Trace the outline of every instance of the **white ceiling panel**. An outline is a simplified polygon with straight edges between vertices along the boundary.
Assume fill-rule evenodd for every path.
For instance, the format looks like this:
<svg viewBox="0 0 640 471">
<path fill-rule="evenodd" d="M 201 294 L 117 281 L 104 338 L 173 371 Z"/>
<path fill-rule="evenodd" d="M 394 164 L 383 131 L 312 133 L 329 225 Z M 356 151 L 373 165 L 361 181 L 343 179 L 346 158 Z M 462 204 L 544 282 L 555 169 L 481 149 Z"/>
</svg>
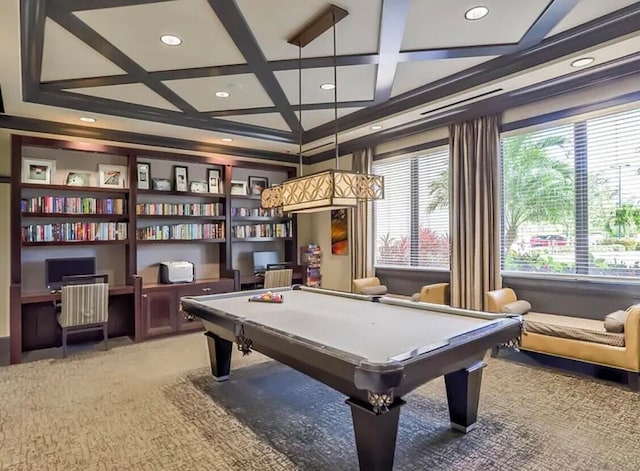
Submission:
<svg viewBox="0 0 640 471">
<path fill-rule="evenodd" d="M 478 5 L 478 0 L 428 0 L 412 0 L 402 44 L 402 50 L 410 50 L 492 44 L 517 43 L 546 7 L 551 0 L 530 0 L 524 1 L 502 0 L 486 0 L 480 3 L 490 9 L 489 15 L 480 20 L 469 21 L 464 18 L 465 11 Z"/>
<path fill-rule="evenodd" d="M 315 110 L 303 111 L 303 126 L 305 130 L 311 129 L 318 126 L 334 120 L 334 109 L 329 109 L 327 110 Z M 358 107 L 346 108 L 338 109 L 338 118 L 349 114 L 364 108 Z"/>
<path fill-rule="evenodd" d="M 274 105 L 260 83 L 253 74 L 234 75 L 175 80 L 163 82 L 170 88 L 199 111 L 211 111 L 230 110 L 269 106 Z M 231 95 L 226 98 L 215 97 L 215 91 L 227 91 Z"/>
<path fill-rule="evenodd" d="M 292 59 L 298 57 L 298 47 L 287 43 L 287 39 L 295 34 L 326 8 L 331 3 L 324 0 L 271 0 L 267 1 L 251 0 L 237 0 L 237 3 L 268 60 Z M 337 55 L 372 53 L 377 52 L 381 9 L 381 0 L 341 0 L 333 3 L 348 11 L 349 15 L 338 23 L 336 29 Z M 303 49 L 303 57 L 331 56 L 333 52 L 332 31 L 328 30 Z"/>
<path fill-rule="evenodd" d="M 563 20 L 546 36 L 549 37 L 577 26 L 588 22 L 594 19 L 635 3 L 638 3 L 637 0 L 581 0 Z"/>
<path fill-rule="evenodd" d="M 338 101 L 373 100 L 374 93 L 377 65 L 358 65 L 338 67 L 337 72 L 338 88 L 337 86 Z M 320 88 L 321 83 L 334 83 L 333 68 L 328 68 L 303 69 L 302 74 L 302 104 L 334 102 L 334 90 L 324 90 Z M 274 72 L 290 103 L 297 105 L 299 100 L 298 70 L 276 71 Z"/>
<path fill-rule="evenodd" d="M 177 0 L 167 2 L 76 12 L 77 16 L 141 66 L 148 71 L 168 70 L 218 65 L 238 64 L 246 62 L 206 0 Z M 179 36 L 183 42 L 178 46 L 166 46 L 159 40 L 164 33 Z"/>
<path fill-rule="evenodd" d="M 483 57 L 447 59 L 431 61 L 409 62 L 399 63 L 397 66 L 395 79 L 391 95 L 392 97 L 448 76 L 492 59 L 496 56 Z"/>
<path fill-rule="evenodd" d="M 120 85 L 80 88 L 66 90 L 71 92 L 135 104 L 177 111 L 181 111 L 148 88 L 142 84 L 124 84 Z"/>
<path fill-rule="evenodd" d="M 46 81 L 124 74 L 124 71 L 108 60 L 106 58 L 50 19 L 46 19 L 45 26 L 43 57 L 41 80 Z"/>
<path fill-rule="evenodd" d="M 290 131 L 289 127 L 279 113 L 260 113 L 262 114 L 241 115 L 218 117 L 217 118 L 230 121 L 259 126 L 286 131 Z"/>
</svg>

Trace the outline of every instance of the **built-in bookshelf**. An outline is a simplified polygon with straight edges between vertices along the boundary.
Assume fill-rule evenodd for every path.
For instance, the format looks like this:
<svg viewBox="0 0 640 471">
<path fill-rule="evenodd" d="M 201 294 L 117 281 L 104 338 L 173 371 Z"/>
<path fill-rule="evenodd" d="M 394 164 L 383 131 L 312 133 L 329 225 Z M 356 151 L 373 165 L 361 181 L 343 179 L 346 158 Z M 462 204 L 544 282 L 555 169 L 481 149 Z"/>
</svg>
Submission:
<svg viewBox="0 0 640 471">
<path fill-rule="evenodd" d="M 99 199 L 92 197 L 39 196 L 21 199 L 21 211 L 23 215 L 31 213 L 52 214 L 52 215 L 61 214 L 106 215 L 125 215 L 126 201 L 121 198 L 111 198 Z"/>
<path fill-rule="evenodd" d="M 268 224 L 235 225 L 232 229 L 232 236 L 234 239 L 255 238 L 292 238 L 292 228 L 290 221 L 282 223 Z"/>
<path fill-rule="evenodd" d="M 216 239 L 223 242 L 225 238 L 225 224 L 221 222 L 208 224 L 196 223 L 185 223 L 169 225 L 168 224 L 147 226 L 137 229 L 136 236 L 138 241 L 147 240 L 163 241 L 172 240 L 186 240 L 191 241 Z"/>
<path fill-rule="evenodd" d="M 211 216 L 220 216 L 224 217 L 224 205 L 221 203 L 140 203 L 136 205 L 136 214 L 139 216 L 183 216 L 187 217 L 194 216 L 198 217 Z"/>
</svg>

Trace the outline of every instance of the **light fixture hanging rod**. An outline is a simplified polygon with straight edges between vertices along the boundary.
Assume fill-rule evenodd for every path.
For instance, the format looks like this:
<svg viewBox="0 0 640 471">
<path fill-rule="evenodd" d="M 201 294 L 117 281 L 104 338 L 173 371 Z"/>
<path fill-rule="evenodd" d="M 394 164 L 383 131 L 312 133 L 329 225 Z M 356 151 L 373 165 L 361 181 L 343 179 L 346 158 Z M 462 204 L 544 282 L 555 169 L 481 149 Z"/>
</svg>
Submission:
<svg viewBox="0 0 640 471">
<path fill-rule="evenodd" d="M 348 15 L 348 11 L 341 8 L 331 3 L 328 8 L 323 11 L 308 23 L 299 31 L 287 41 L 289 43 L 299 47 L 304 47 L 340 21 Z"/>
</svg>

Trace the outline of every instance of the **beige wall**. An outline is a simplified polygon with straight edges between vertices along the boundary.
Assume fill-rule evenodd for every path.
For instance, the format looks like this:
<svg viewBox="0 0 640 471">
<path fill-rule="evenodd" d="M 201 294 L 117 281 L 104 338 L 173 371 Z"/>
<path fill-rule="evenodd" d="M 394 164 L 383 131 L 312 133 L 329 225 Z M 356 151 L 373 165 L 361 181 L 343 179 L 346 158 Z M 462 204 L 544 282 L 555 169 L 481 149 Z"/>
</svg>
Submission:
<svg viewBox="0 0 640 471">
<path fill-rule="evenodd" d="M 0 184 L 0 337 L 5 337 L 9 335 L 9 296 L 10 274 L 10 240 L 9 236 L 10 220 L 10 184 Z M 0 131 L 0 175 L 7 176 L 10 174 L 10 136 L 8 132 Z"/>
</svg>

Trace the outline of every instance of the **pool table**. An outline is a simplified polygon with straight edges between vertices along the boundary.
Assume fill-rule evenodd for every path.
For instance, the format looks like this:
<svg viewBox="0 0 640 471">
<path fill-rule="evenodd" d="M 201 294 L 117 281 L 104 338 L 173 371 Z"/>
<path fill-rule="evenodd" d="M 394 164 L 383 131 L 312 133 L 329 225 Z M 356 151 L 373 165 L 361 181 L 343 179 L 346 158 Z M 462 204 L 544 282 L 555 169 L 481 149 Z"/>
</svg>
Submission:
<svg viewBox="0 0 640 471">
<path fill-rule="evenodd" d="M 267 290 L 260 290 L 181 298 L 182 310 L 203 319 L 213 375 L 216 381 L 228 380 L 233 342 L 245 355 L 255 350 L 298 370 L 348 396 L 347 402 L 351 408 L 360 470 L 391 470 L 393 466 L 400 407 L 404 404 L 402 396 L 429 381 L 444 374 L 451 426 L 465 433 L 472 429 L 476 422 L 484 354 L 494 346 L 516 343 L 520 336 L 522 320 L 519 316 L 486 313 L 384 297 L 374 297 L 321 289 L 297 287 L 270 290 L 282 294 L 283 303 L 249 302 L 249 298 Z"/>
</svg>

